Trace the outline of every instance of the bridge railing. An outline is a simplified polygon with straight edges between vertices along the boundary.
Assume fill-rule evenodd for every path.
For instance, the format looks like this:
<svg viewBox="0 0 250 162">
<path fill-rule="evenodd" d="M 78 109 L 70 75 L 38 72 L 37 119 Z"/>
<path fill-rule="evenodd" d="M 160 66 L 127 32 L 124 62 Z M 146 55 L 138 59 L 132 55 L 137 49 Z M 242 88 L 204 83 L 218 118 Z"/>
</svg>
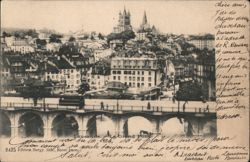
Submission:
<svg viewBox="0 0 250 162">
<path fill-rule="evenodd" d="M 54 110 L 58 109 L 63 110 L 76 110 L 80 108 L 77 106 L 68 106 L 56 104 L 43 104 L 39 103 L 35 105 L 32 103 L 18 103 L 8 102 L 4 102 L 6 103 L 1 103 L 1 108 L 6 108 L 23 109 L 31 109 L 29 108 L 41 110 L 45 109 L 50 110 Z"/>
<path fill-rule="evenodd" d="M 197 107 L 189 107 L 184 110 L 186 111 L 184 111 L 182 107 L 175 107 L 155 106 L 149 106 L 151 107 L 146 106 L 142 106 L 124 105 L 114 105 L 110 104 L 112 105 L 102 105 L 104 106 L 98 105 L 86 105 L 84 106 L 84 110 L 91 111 L 114 111 L 131 112 L 190 112 L 203 113 L 207 113 L 210 111 L 205 108 Z M 42 111 L 49 110 L 69 110 L 74 111 L 79 110 L 79 106 L 68 106 L 56 104 L 45 104 L 37 103 L 39 104 L 35 105 L 32 103 L 17 103 L 9 102 L 5 102 L 0 104 L 2 109 L 6 108 L 23 109 L 31 109 L 44 110 Z"/>
</svg>

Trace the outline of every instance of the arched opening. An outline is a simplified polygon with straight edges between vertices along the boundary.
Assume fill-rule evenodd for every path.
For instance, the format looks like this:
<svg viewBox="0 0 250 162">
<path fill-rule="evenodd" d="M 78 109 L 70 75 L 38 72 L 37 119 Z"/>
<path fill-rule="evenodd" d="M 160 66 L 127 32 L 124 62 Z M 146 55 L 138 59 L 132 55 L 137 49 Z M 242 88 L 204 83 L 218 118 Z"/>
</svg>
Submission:
<svg viewBox="0 0 250 162">
<path fill-rule="evenodd" d="M 21 116 L 18 123 L 18 134 L 22 137 L 43 137 L 44 135 L 43 127 L 44 125 L 42 118 L 38 115 L 34 113 L 30 112 Z"/>
<path fill-rule="evenodd" d="M 11 122 L 8 116 L 2 112 L 0 112 L 0 136 L 3 137 L 10 137 L 11 135 Z"/>
<path fill-rule="evenodd" d="M 191 124 L 186 120 L 182 118 L 174 117 L 176 118 L 173 118 L 169 119 L 163 123 L 160 129 L 160 131 L 162 135 L 171 136 L 176 135 L 180 136 L 184 136 L 189 134 L 192 132 L 189 132 L 191 128 L 190 127 Z"/>
<path fill-rule="evenodd" d="M 153 133 L 154 133 L 154 126 L 147 118 L 139 116 L 133 116 L 135 117 L 131 117 L 125 122 L 124 127 L 124 135 L 125 137 L 137 135 L 149 135 Z"/>
<path fill-rule="evenodd" d="M 87 134 L 92 137 L 99 136 L 104 136 L 115 135 L 116 131 L 115 127 L 115 123 L 112 119 L 105 115 L 97 115 L 89 119 L 89 120 L 87 124 Z"/>
<path fill-rule="evenodd" d="M 206 136 L 216 136 L 217 134 L 216 121 L 214 120 L 210 120 L 212 121 L 208 121 L 203 127 L 203 135 Z"/>
<path fill-rule="evenodd" d="M 56 116 L 52 123 L 52 131 L 53 135 L 57 136 L 58 137 L 65 137 L 74 136 L 78 136 L 78 129 L 79 127 L 77 122 L 75 118 L 72 116 L 64 114 L 59 114 L 61 115 Z"/>
</svg>

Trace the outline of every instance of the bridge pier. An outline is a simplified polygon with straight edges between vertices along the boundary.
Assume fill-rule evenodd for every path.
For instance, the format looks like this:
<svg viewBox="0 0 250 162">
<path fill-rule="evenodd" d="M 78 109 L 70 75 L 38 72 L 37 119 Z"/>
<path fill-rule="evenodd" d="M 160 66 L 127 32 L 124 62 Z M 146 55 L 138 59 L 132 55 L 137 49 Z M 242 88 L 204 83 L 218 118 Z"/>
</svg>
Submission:
<svg viewBox="0 0 250 162">
<path fill-rule="evenodd" d="M 78 135 L 80 136 L 84 136 L 88 135 L 87 130 L 88 129 L 87 126 L 88 120 L 93 116 L 86 116 L 79 114 L 76 118 L 76 119 L 78 123 Z"/>
<path fill-rule="evenodd" d="M 113 121 L 115 122 L 115 126 L 116 130 L 115 131 L 115 135 L 120 136 L 124 136 L 124 127 L 125 123 L 127 120 L 127 118 L 123 117 L 118 117 Z"/>
<path fill-rule="evenodd" d="M 49 138 L 52 137 L 52 127 L 44 127 L 44 136 L 45 138 Z"/>
<path fill-rule="evenodd" d="M 155 119 L 151 121 L 153 125 L 153 127 L 154 129 L 152 133 L 160 133 L 161 132 L 161 128 L 163 124 L 163 120 L 159 119 Z"/>
<path fill-rule="evenodd" d="M 11 137 L 13 138 L 14 137 L 18 137 L 18 127 L 14 125 L 11 125 Z"/>
<path fill-rule="evenodd" d="M 7 114 L 9 114 L 9 118 L 11 123 L 11 137 L 18 137 L 19 135 L 19 126 L 20 128 L 19 123 L 19 119 L 21 115 L 22 114 L 16 113 L 18 112 L 11 111 L 11 112 Z"/>
</svg>

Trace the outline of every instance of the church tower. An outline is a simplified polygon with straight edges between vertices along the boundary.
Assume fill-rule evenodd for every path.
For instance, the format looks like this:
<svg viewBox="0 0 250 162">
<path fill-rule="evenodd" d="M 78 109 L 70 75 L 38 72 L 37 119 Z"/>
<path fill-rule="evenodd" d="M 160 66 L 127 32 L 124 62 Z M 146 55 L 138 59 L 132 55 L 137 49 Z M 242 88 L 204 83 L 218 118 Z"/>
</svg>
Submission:
<svg viewBox="0 0 250 162">
<path fill-rule="evenodd" d="M 148 22 L 146 12 L 145 10 L 144 13 L 141 25 L 140 26 L 141 31 L 142 30 L 149 29 L 150 28 L 150 24 Z"/>
<path fill-rule="evenodd" d="M 130 11 L 126 11 L 125 6 L 124 9 L 123 13 L 121 12 L 119 12 L 119 17 L 118 24 L 115 28 L 114 26 L 114 33 L 118 33 L 128 30 L 132 30 L 131 22 L 130 18 L 131 16 Z"/>
</svg>

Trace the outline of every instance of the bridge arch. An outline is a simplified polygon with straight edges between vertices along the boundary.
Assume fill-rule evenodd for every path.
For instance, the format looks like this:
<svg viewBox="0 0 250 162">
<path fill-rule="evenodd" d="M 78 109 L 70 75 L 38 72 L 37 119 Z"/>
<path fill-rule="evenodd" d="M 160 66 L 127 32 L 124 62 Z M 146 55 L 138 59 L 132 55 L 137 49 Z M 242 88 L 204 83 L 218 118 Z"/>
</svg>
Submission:
<svg viewBox="0 0 250 162">
<path fill-rule="evenodd" d="M 136 116 L 129 116 L 127 120 L 125 122 L 123 128 L 124 135 L 125 137 L 138 135 L 142 135 L 151 133 L 155 133 L 155 125 L 153 121 L 148 118 L 144 116 L 138 115 L 134 115 Z"/>
<path fill-rule="evenodd" d="M 217 135 L 216 126 L 216 120 L 209 120 L 211 121 L 206 121 L 206 122 L 203 127 L 203 132 L 204 136 L 216 136 Z"/>
<path fill-rule="evenodd" d="M 0 111 L 0 136 L 3 137 L 10 137 L 11 135 L 11 121 L 8 115 L 6 114 L 2 111 Z"/>
<path fill-rule="evenodd" d="M 164 135 L 169 136 L 177 135 L 178 136 L 193 136 L 194 132 L 194 127 L 193 129 L 194 124 L 190 118 L 190 117 L 185 114 L 175 113 L 177 114 L 166 115 L 166 116 L 162 118 L 162 121 L 159 127 L 159 132 Z"/>
<path fill-rule="evenodd" d="M 78 136 L 78 132 L 79 126 L 77 121 L 73 115 L 62 113 L 64 114 L 60 114 L 55 117 L 52 122 L 52 135 L 54 136 L 61 137 Z"/>
<path fill-rule="evenodd" d="M 116 126 L 115 119 L 109 115 L 107 114 L 97 114 L 90 118 L 87 123 L 87 135 L 93 137 L 98 136 L 115 135 L 116 133 Z"/>
<path fill-rule="evenodd" d="M 44 135 L 43 126 L 44 128 L 44 123 L 40 115 L 36 113 L 32 112 L 27 112 L 23 114 L 22 114 L 19 119 L 18 124 L 18 132 L 19 136 L 24 137 L 43 137 Z"/>
</svg>

